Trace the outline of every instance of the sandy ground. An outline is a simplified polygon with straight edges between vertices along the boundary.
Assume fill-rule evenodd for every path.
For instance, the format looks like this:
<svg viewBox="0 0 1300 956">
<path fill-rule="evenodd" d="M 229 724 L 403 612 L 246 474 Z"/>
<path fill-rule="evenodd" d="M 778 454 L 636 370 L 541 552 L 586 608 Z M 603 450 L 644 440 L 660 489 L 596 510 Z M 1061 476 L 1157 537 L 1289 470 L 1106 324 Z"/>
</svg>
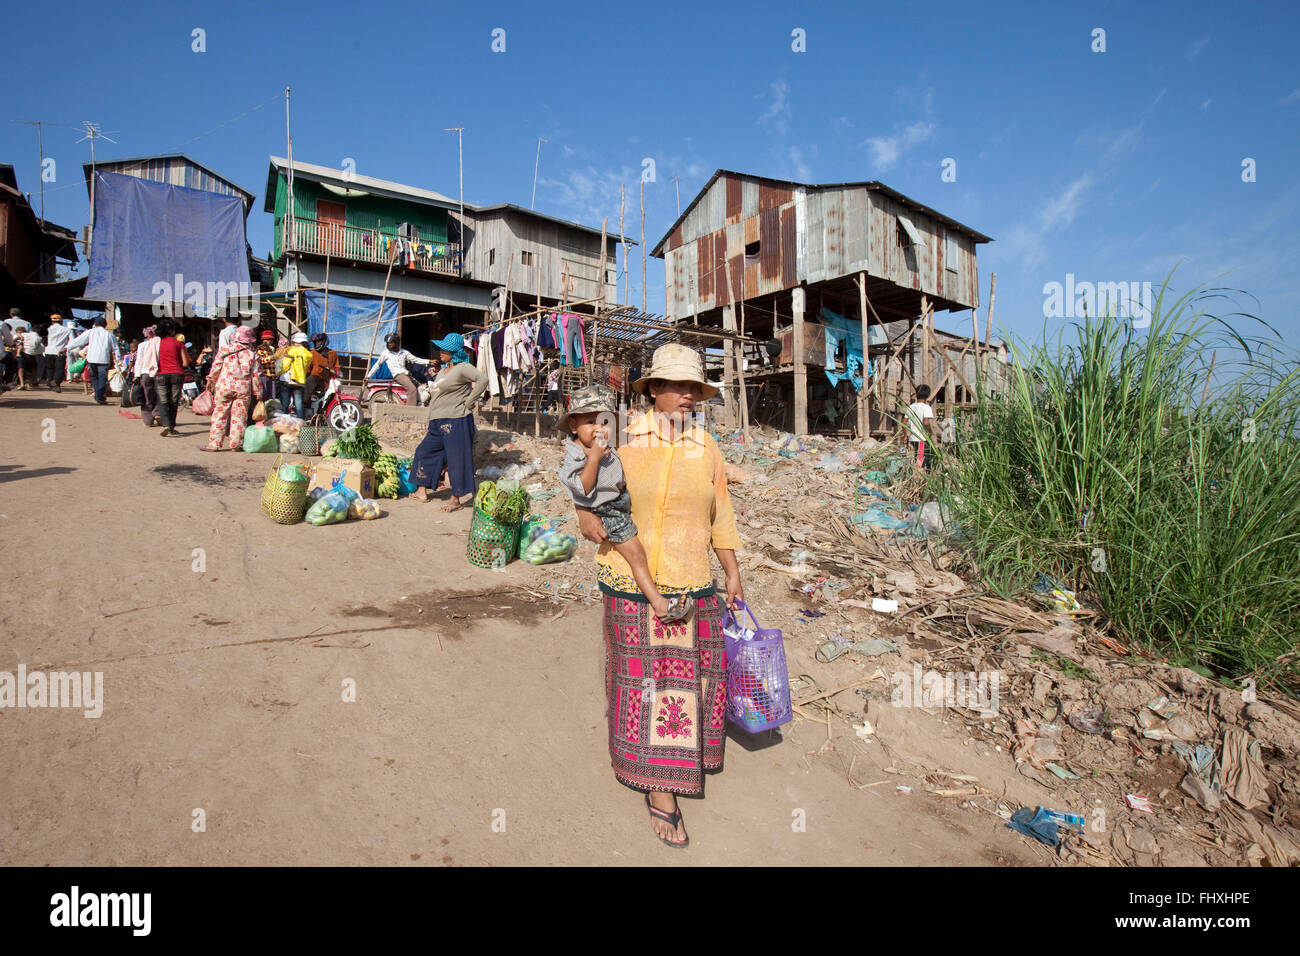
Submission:
<svg viewBox="0 0 1300 956">
<path fill-rule="evenodd" d="M 178 438 L 168 438 L 78 394 L 39 392 L 0 395 L 0 561 L 8 586 L 0 610 L 0 669 L 102 671 L 105 705 L 97 720 L 68 709 L 0 709 L 0 863 L 9 865 L 200 864 L 710 864 L 957 865 L 1049 863 L 1051 853 L 1012 832 L 991 812 L 925 793 L 923 780 L 894 772 L 900 759 L 837 728 L 797 720 L 777 744 L 751 750 L 729 741 L 726 769 L 708 779 L 706 797 L 681 802 L 692 845 L 685 853 L 664 847 L 652 834 L 640 795 L 617 784 L 609 766 L 605 732 L 599 611 L 594 604 L 575 604 L 565 613 L 509 588 L 519 581 L 541 586 L 549 572 L 516 562 L 502 573 L 474 568 L 464 558 L 468 512 L 448 516 L 411 501 L 387 502 L 382 520 L 325 527 L 277 526 L 259 512 L 259 491 L 273 456 L 200 453 L 207 423 L 184 410 Z M 979 773 L 980 756 L 938 717 L 894 714 L 894 743 L 957 771 Z M 346 681 L 355 682 L 356 702 L 343 701 Z M 195 810 L 203 810 L 204 832 L 194 832 Z M 574 560 L 591 564 L 590 544 Z"/>
</svg>

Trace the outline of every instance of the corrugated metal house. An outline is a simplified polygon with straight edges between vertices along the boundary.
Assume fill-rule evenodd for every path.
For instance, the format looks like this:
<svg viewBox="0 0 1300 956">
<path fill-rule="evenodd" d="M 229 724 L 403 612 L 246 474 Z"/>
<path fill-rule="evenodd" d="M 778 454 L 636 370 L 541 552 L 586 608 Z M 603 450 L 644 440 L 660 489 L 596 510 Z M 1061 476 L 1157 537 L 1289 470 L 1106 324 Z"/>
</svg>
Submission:
<svg viewBox="0 0 1300 956">
<path fill-rule="evenodd" d="M 719 169 L 651 252 L 664 259 L 668 318 L 678 321 L 740 329 L 742 303 L 745 335 L 784 339 L 781 359 L 772 367 L 747 376 L 769 405 L 771 423 L 802 433 L 811 425 L 825 430 L 887 432 L 900 394 L 870 394 L 874 403 L 853 425 L 844 410 L 856 404 L 845 381 L 833 386 L 825 375 L 808 376 L 808 368 L 826 369 L 825 320 L 827 310 L 866 327 L 869 359 L 878 359 L 879 382 L 887 383 L 886 365 L 909 365 L 903 378 L 931 380 L 933 342 L 927 333 L 934 312 L 974 309 L 979 305 L 977 245 L 992 241 L 986 236 L 875 181 L 808 185 Z M 902 320 L 905 337 L 918 325 L 922 330 L 920 348 L 903 347 L 887 324 Z M 756 420 L 764 421 L 765 409 L 756 410 Z"/>
<path fill-rule="evenodd" d="M 605 236 L 604 256 L 601 249 L 601 230 L 537 213 L 509 203 L 489 206 L 466 207 L 470 240 L 465 269 L 474 278 L 509 288 L 519 300 L 531 304 L 540 297 L 544 305 L 552 306 L 564 301 L 582 301 L 602 297 L 611 304 L 617 300 L 616 269 L 617 237 Z M 603 266 L 605 273 L 603 290 L 600 275 Z"/>
</svg>

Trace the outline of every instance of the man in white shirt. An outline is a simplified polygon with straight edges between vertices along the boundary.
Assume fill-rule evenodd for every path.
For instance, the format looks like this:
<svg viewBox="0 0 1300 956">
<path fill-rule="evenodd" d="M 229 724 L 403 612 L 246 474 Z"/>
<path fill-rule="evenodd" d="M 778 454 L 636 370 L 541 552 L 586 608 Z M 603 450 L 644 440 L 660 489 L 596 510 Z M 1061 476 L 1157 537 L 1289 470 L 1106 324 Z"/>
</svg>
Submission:
<svg viewBox="0 0 1300 956">
<path fill-rule="evenodd" d="M 10 317 L 4 321 L 9 325 L 11 332 L 17 333 L 31 329 L 31 325 L 27 320 L 23 319 L 19 308 L 15 307 L 10 309 Z"/>
<path fill-rule="evenodd" d="M 102 315 L 96 317 L 94 326 L 68 343 L 69 350 L 85 346 L 87 363 L 90 366 L 96 404 L 107 405 L 105 394 L 108 371 L 111 365 L 120 360 L 120 348 L 115 337 L 106 328 L 106 319 Z"/>
<path fill-rule="evenodd" d="M 240 326 L 240 321 L 238 316 L 224 316 L 225 325 L 219 335 L 218 352 L 222 349 L 233 346 L 236 332 Z"/>
<path fill-rule="evenodd" d="M 140 382 L 142 391 L 141 414 L 142 421 L 145 427 L 153 427 L 156 423 L 156 411 L 158 404 L 158 395 L 156 385 L 156 377 L 158 373 L 158 360 L 160 341 L 153 325 L 144 330 L 145 336 L 136 353 L 135 378 Z"/>
<path fill-rule="evenodd" d="M 29 390 L 36 388 L 42 376 L 44 364 L 44 344 L 40 335 L 29 326 L 18 337 L 20 344 L 20 389 Z"/>
<path fill-rule="evenodd" d="M 909 441 L 918 468 L 930 469 L 931 461 L 927 446 L 931 441 L 929 426 L 935 419 L 934 411 L 927 401 L 931 393 L 930 386 L 922 384 L 916 388 L 916 401 L 909 405 L 905 416 Z"/>
<path fill-rule="evenodd" d="M 51 315 L 51 324 L 46 337 L 45 351 L 46 361 L 46 371 L 45 380 L 55 392 L 61 392 L 61 384 L 66 374 L 66 354 L 67 346 L 72 337 L 72 330 L 65 325 L 60 314 L 55 313 Z"/>
</svg>

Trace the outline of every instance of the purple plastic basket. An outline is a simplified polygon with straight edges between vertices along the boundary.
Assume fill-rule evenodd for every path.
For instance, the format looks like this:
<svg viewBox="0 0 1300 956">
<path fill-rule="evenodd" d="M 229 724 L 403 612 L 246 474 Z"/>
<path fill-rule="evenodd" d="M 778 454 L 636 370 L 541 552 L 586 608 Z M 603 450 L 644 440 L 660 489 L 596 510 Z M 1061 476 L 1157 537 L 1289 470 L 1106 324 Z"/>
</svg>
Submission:
<svg viewBox="0 0 1300 956">
<path fill-rule="evenodd" d="M 750 733 L 756 733 L 776 727 L 790 721 L 793 716 L 787 668 L 781 630 L 765 629 L 759 625 L 750 608 L 742 601 L 736 601 L 737 609 L 743 616 L 739 620 L 729 609 L 725 612 L 723 622 L 728 671 L 726 712 L 728 720 Z M 747 641 L 739 635 L 745 629 L 743 619 L 745 613 L 753 623 L 754 637 Z"/>
</svg>

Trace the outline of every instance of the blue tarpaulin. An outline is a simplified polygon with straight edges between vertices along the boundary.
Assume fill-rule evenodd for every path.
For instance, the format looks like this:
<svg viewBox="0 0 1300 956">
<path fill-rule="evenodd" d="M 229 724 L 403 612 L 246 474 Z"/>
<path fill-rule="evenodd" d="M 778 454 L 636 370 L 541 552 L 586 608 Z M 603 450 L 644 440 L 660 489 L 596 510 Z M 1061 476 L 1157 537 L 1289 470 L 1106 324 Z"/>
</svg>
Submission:
<svg viewBox="0 0 1300 956">
<path fill-rule="evenodd" d="M 324 331 L 329 337 L 328 347 L 340 353 L 365 356 L 370 352 L 373 340 L 375 356 L 384 350 L 384 337 L 397 331 L 398 302 L 391 298 L 384 302 L 383 320 L 376 335 L 373 325 L 379 313 L 380 299 L 330 292 L 328 300 L 328 323 L 325 314 L 325 292 L 321 290 L 304 291 L 308 323 L 308 335 Z M 386 374 L 386 369 L 381 369 L 381 376 Z"/>
<path fill-rule="evenodd" d="M 85 299 L 142 304 L 187 303 L 197 314 L 214 315 L 231 299 L 250 294 L 243 199 L 237 197 L 152 181 L 126 175 L 96 171 L 95 175 L 94 226 Z"/>
</svg>

